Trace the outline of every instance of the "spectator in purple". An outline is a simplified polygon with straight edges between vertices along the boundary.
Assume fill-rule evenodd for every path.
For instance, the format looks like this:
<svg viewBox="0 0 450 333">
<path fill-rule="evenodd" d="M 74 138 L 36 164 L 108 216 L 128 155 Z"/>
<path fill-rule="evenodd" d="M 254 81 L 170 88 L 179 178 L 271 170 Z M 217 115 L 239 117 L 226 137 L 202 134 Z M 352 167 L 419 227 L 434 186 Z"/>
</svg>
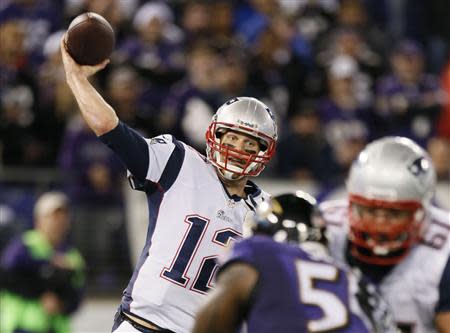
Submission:
<svg viewBox="0 0 450 333">
<path fill-rule="evenodd" d="M 327 161 L 324 152 L 327 152 L 327 144 L 321 130 L 321 126 L 317 111 L 317 107 L 315 101 L 303 101 L 296 113 L 292 115 L 278 145 L 276 159 L 278 176 L 290 178 L 301 181 L 325 181 L 329 175 L 326 173 Z"/>
<path fill-rule="evenodd" d="M 60 29 L 63 24 L 62 5 L 62 1 L 40 0 L 29 0 L 25 1 L 17 0 L 7 0 L 5 6 L 0 9 L 0 16 L 5 15 L 9 15 L 13 13 L 21 18 L 26 30 L 25 37 L 26 53 L 28 54 L 30 62 L 35 66 L 39 64 L 42 60 L 41 55 L 42 47 L 45 41 L 50 34 Z"/>
<path fill-rule="evenodd" d="M 120 64 L 126 62 L 133 65 L 137 69 L 141 75 L 155 83 L 164 84 L 171 84 L 181 78 L 184 68 L 184 55 L 182 47 L 182 33 L 180 29 L 173 24 L 174 17 L 171 9 L 164 2 L 148 2 L 139 7 L 133 19 L 133 27 L 136 34 L 131 35 L 121 43 L 112 58 L 113 63 Z"/>
<path fill-rule="evenodd" d="M 341 133 L 346 132 L 346 127 L 360 128 L 360 132 L 367 136 L 370 134 L 370 116 L 369 109 L 371 97 L 365 78 L 359 71 L 356 61 L 350 57 L 346 56 L 338 56 L 332 62 L 327 72 L 328 86 L 328 93 L 318 101 L 318 113 L 326 135 L 328 143 L 332 144 L 337 140 Z"/>
<path fill-rule="evenodd" d="M 35 127 L 39 130 L 37 136 L 44 144 L 45 151 L 48 157 L 48 164 L 53 167 L 57 165 L 57 158 L 62 140 L 63 134 L 68 120 L 76 109 L 75 101 L 67 84 L 64 79 L 64 73 L 59 46 L 63 31 L 57 31 L 48 37 L 43 46 L 43 53 L 44 60 L 39 66 L 36 75 L 39 81 L 38 109 L 35 121 Z"/>
<path fill-rule="evenodd" d="M 404 40 L 398 43 L 391 56 L 391 63 L 392 71 L 379 81 L 376 94 L 376 115 L 379 120 L 378 135 L 396 135 L 405 136 L 412 139 L 424 147 L 426 146 L 427 142 L 436 132 L 436 121 L 440 114 L 443 102 L 439 79 L 433 75 L 426 73 L 423 51 L 419 44 L 411 40 Z"/>
<path fill-rule="evenodd" d="M 127 273 L 127 252 L 125 244 L 124 219 L 122 189 L 122 182 L 125 171 L 121 163 L 109 149 L 103 145 L 87 127 L 79 116 L 75 116 L 68 124 L 62 146 L 60 157 L 60 164 L 65 176 L 65 184 L 73 205 L 74 219 L 73 230 L 74 242 L 87 260 L 88 276 L 96 287 L 113 288 L 118 281 L 115 277 Z M 126 268 L 124 271 L 114 271 L 118 267 Z"/>
<path fill-rule="evenodd" d="M 70 121 L 66 129 L 60 156 L 61 167 L 73 176 L 73 182 L 70 182 L 69 192 L 75 203 L 98 204 L 118 204 L 121 200 L 120 180 L 125 171 L 119 162 L 110 151 L 102 146 L 86 127 L 79 117 L 74 116 Z"/>
<path fill-rule="evenodd" d="M 309 44 L 300 37 L 296 29 L 295 22 L 290 17 L 279 14 L 274 14 L 270 21 L 261 32 L 249 51 L 252 53 L 249 63 L 249 84 L 260 91 L 264 91 L 267 96 L 271 99 L 271 103 L 281 116 L 287 117 L 296 110 L 297 99 L 304 94 L 304 82 L 311 62 Z"/>
<path fill-rule="evenodd" d="M 67 237 L 71 224 L 68 198 L 61 192 L 46 192 L 40 195 L 34 206 L 33 213 L 33 228 L 25 231 L 11 240 L 0 256 L 0 319 L 0 331 L 4 333 L 18 332 L 39 333 L 49 332 L 60 333 L 71 333 L 70 317 L 79 307 L 83 297 L 85 284 L 84 270 L 85 266 L 84 261 L 78 250 L 67 241 Z"/>
<path fill-rule="evenodd" d="M 344 181 L 349 167 L 359 152 L 365 145 L 371 134 L 370 108 L 369 110 L 370 98 L 364 79 L 358 69 L 356 61 L 347 56 L 340 56 L 335 58 L 328 69 L 327 77 L 328 79 L 328 94 L 321 98 L 318 102 L 318 114 L 322 125 L 322 129 L 329 149 L 327 156 L 329 160 L 327 167 L 330 176 L 323 180 L 330 184 L 338 184 Z"/>
<path fill-rule="evenodd" d="M 159 122 L 160 110 L 161 105 L 165 96 L 163 89 L 157 89 L 157 87 L 150 86 L 148 82 L 138 75 L 137 71 L 132 66 L 119 66 L 112 69 L 107 77 L 106 84 L 106 92 L 111 102 L 111 104 L 124 122 L 138 130 L 144 135 L 151 137 L 158 133 L 157 128 Z"/>
<path fill-rule="evenodd" d="M 1 38 L 0 47 L 0 141 L 2 161 L 4 165 L 40 165 L 46 162 L 43 145 L 36 138 L 35 118 L 38 104 L 37 83 L 30 63 L 30 59 L 25 47 L 26 27 L 17 11 L 7 10 L 0 10 L 0 34 Z"/>
<path fill-rule="evenodd" d="M 165 123 L 170 133 L 200 151 L 204 151 L 205 147 L 205 143 L 204 136 L 209 123 L 215 111 L 220 105 L 222 101 L 219 97 L 218 90 L 218 75 L 219 71 L 217 69 L 221 62 L 221 57 L 218 52 L 219 51 L 204 39 L 193 44 L 187 54 L 187 75 L 182 81 L 172 86 L 169 96 L 162 110 L 162 123 Z"/>
</svg>

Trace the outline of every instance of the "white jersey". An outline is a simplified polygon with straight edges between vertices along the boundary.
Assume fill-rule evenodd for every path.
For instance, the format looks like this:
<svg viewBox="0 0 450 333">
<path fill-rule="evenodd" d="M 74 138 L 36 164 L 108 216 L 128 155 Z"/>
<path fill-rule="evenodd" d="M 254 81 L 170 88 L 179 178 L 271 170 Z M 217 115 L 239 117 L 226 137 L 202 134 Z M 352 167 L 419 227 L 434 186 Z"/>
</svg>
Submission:
<svg viewBox="0 0 450 333">
<path fill-rule="evenodd" d="M 429 223 L 423 241 L 414 247 L 409 254 L 384 277 L 379 285 L 382 295 L 389 305 L 395 320 L 400 328 L 405 332 L 424 333 L 437 332 L 433 324 L 436 311 L 439 312 L 438 305 L 443 296 L 448 299 L 450 284 L 449 267 L 450 241 L 450 221 L 449 214 L 432 206 L 428 213 Z M 326 201 L 319 206 L 327 223 L 327 230 L 329 234 L 331 252 L 335 258 L 342 262 L 346 262 L 346 252 L 348 228 L 348 206 L 346 201 Z M 444 311 L 450 311 L 449 304 L 444 305 Z M 447 286 L 444 291 L 443 284 Z"/>
<path fill-rule="evenodd" d="M 169 330 L 179 333 L 190 332 L 193 326 L 196 312 L 205 300 L 205 294 L 212 287 L 213 277 L 218 267 L 215 260 L 233 240 L 241 238 L 244 219 L 253 213 L 255 205 L 262 200 L 268 199 L 268 195 L 262 192 L 252 182 L 247 183 L 248 196 L 245 200 L 228 194 L 212 165 L 201 155 L 193 149 L 169 135 L 163 135 L 146 141 L 149 158 L 145 181 L 137 181 L 131 176 L 132 187 L 146 191 L 149 207 L 149 222 L 146 243 L 131 280 L 123 296 L 121 307 L 125 313 L 129 313 Z M 114 149 L 121 156 L 120 149 Z"/>
</svg>

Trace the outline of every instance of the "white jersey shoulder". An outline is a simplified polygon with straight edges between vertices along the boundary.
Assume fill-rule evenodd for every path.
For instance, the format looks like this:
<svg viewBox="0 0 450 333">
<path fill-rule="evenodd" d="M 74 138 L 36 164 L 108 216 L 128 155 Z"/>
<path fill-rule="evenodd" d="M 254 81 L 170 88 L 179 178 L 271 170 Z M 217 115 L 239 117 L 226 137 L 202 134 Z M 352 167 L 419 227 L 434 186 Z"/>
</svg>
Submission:
<svg viewBox="0 0 450 333">
<path fill-rule="evenodd" d="M 149 223 L 146 244 L 131 280 L 122 299 L 122 309 L 162 327 L 180 333 L 191 331 L 197 309 L 203 304 L 207 291 L 213 287 L 214 275 L 217 269 L 216 258 L 235 240 L 242 237 L 243 222 L 250 215 L 254 214 L 254 207 L 259 201 L 268 199 L 268 195 L 251 182 L 248 186 L 251 193 L 245 201 L 230 197 L 217 175 L 214 167 L 198 151 L 168 135 L 163 135 L 147 141 L 149 149 L 149 166 L 147 178 L 151 185 L 144 188 L 147 195 L 149 211 Z"/>
<path fill-rule="evenodd" d="M 435 207 L 430 207 L 427 216 L 427 228 L 422 242 L 415 246 L 403 261 L 399 264 L 384 278 L 379 286 L 383 296 L 391 308 L 395 320 L 398 324 L 414 333 L 425 333 L 436 332 L 434 325 L 435 308 L 439 299 L 439 284 L 450 253 L 450 221 L 449 214 Z M 347 241 L 348 223 L 348 206 L 345 201 L 335 201 L 321 203 L 319 207 L 327 221 L 327 231 L 329 233 L 331 254 L 340 261 L 345 261 L 345 253 Z"/>
<path fill-rule="evenodd" d="M 330 251 L 335 259 L 343 263 L 345 262 L 345 246 L 347 241 L 348 227 L 347 219 L 348 215 L 348 204 L 346 200 L 333 200 L 331 201 L 326 201 L 319 204 L 319 208 L 327 224 L 327 235 L 329 239 L 329 245 Z"/>
<path fill-rule="evenodd" d="M 174 149 L 175 149 L 174 136 L 165 134 L 149 139 L 145 139 L 148 145 L 149 153 L 149 168 L 147 174 L 147 179 L 154 182 L 158 182 Z"/>
</svg>

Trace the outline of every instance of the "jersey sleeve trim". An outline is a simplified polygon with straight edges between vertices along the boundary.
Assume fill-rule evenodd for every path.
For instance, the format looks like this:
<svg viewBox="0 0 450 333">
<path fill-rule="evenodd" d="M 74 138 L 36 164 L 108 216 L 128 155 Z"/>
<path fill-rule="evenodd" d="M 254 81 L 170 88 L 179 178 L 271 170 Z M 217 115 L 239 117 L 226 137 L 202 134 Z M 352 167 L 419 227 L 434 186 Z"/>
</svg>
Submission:
<svg viewBox="0 0 450 333">
<path fill-rule="evenodd" d="M 449 257 L 443 272 L 439 286 L 439 300 L 436 306 L 435 312 L 437 313 L 450 311 L 450 293 L 448 289 L 448 287 L 450 284 L 450 257 Z"/>
<path fill-rule="evenodd" d="M 163 190 L 168 191 L 175 181 L 178 176 L 184 161 L 185 155 L 185 149 L 182 143 L 177 140 L 173 137 L 173 143 L 175 147 L 170 156 L 168 160 L 165 168 L 158 183 L 159 183 Z"/>
<path fill-rule="evenodd" d="M 140 180 L 135 177 L 131 174 L 128 174 L 128 178 L 130 185 L 134 190 L 138 190 L 147 193 L 152 193 L 157 190 L 164 192 L 170 189 L 173 184 L 178 176 L 185 158 L 185 148 L 182 143 L 177 140 L 171 136 L 171 140 L 173 144 L 173 149 L 168 158 L 162 173 L 157 182 L 147 179 L 148 175 L 145 180 Z"/>
<path fill-rule="evenodd" d="M 141 135 L 120 121 L 118 125 L 112 130 L 100 136 L 99 139 L 116 153 L 129 171 L 138 181 L 145 181 L 149 163 L 149 154 L 147 142 L 145 140 Z"/>
</svg>

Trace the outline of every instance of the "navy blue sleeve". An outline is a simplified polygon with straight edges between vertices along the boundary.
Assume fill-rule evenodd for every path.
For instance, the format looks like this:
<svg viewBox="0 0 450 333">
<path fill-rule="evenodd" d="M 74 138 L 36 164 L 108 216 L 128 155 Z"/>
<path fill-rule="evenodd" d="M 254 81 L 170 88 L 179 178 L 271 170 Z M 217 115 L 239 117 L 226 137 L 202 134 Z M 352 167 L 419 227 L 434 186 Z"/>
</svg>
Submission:
<svg viewBox="0 0 450 333">
<path fill-rule="evenodd" d="M 436 313 L 450 311 L 450 293 L 449 289 L 450 283 L 450 257 L 449 257 L 442 275 L 441 280 L 439 286 L 439 300 L 435 310 Z"/>
<path fill-rule="evenodd" d="M 146 177 L 149 165 L 149 154 L 147 142 L 145 140 L 141 135 L 122 122 L 119 122 L 118 126 L 109 132 L 104 134 L 99 137 L 100 140 L 115 152 L 133 176 L 139 180 L 144 181 Z"/>
</svg>

